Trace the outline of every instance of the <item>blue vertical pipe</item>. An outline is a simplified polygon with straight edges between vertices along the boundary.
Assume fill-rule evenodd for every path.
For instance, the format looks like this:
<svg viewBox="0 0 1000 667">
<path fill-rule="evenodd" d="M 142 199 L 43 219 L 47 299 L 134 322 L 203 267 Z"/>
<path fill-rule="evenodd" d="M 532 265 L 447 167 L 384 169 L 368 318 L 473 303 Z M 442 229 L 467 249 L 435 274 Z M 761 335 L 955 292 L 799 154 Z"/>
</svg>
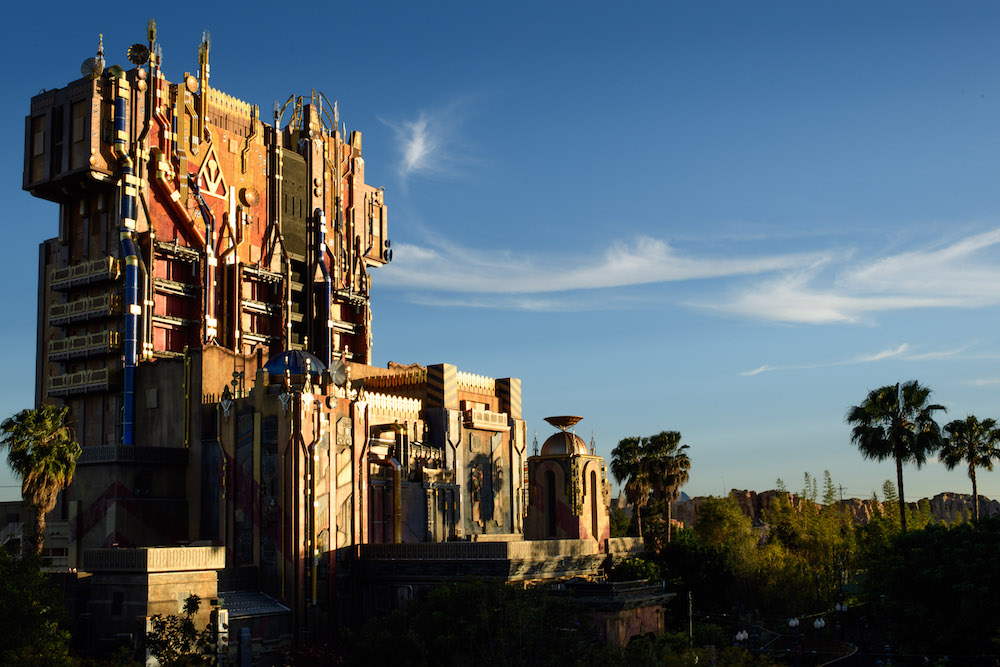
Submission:
<svg viewBox="0 0 1000 667">
<path fill-rule="evenodd" d="M 139 253 L 129 231 L 121 231 L 121 242 L 125 263 L 125 302 L 126 306 L 125 319 L 124 354 L 122 440 L 124 446 L 134 445 L 134 415 L 135 371 L 138 355 L 138 319 L 140 310 L 138 306 L 139 300 Z"/>
<path fill-rule="evenodd" d="M 127 152 L 127 108 L 123 88 L 128 90 L 124 75 L 120 73 L 114 105 L 114 138 L 113 152 L 122 164 L 122 181 L 119 211 L 120 223 L 120 239 L 122 254 L 125 261 L 125 316 L 124 329 L 122 445 L 130 446 L 134 444 L 134 419 L 135 369 L 138 357 L 138 318 L 141 313 L 139 282 L 141 258 L 132 237 L 137 211 L 133 180 L 134 172 L 133 163 Z"/>
<path fill-rule="evenodd" d="M 324 331 L 324 347 L 322 359 L 329 370 L 332 360 L 332 336 L 330 324 L 331 316 L 332 288 L 331 276 L 325 260 L 326 252 L 326 227 L 325 212 L 318 207 L 315 211 L 318 224 L 317 245 L 317 261 L 324 280 L 324 291 L 323 308 L 324 320 L 322 324 Z"/>
</svg>

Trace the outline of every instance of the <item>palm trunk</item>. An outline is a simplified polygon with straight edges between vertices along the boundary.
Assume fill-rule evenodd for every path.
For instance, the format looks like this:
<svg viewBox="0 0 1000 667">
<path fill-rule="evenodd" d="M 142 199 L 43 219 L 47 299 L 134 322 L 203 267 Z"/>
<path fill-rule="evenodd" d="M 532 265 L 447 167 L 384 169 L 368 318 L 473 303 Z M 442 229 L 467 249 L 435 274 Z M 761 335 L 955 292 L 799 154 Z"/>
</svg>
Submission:
<svg viewBox="0 0 1000 667">
<path fill-rule="evenodd" d="M 45 524 L 46 524 L 44 509 L 36 506 L 34 519 L 33 534 L 30 538 L 32 542 L 31 545 L 32 552 L 36 555 L 41 555 L 44 541 Z"/>
<path fill-rule="evenodd" d="M 972 481 L 973 491 L 973 513 L 974 521 L 978 522 L 980 518 L 977 487 L 977 482 L 975 470 L 974 466 L 970 466 L 970 476 Z"/>
<path fill-rule="evenodd" d="M 638 537 L 642 539 L 642 533 L 641 510 L 641 506 L 637 504 L 635 506 L 636 518 L 638 533 Z"/>
<path fill-rule="evenodd" d="M 898 499 L 901 524 L 901 531 L 905 533 L 907 531 L 906 518 L 906 509 L 904 497 L 902 463 L 902 459 L 897 456 L 896 461 L 898 489 Z"/>
<path fill-rule="evenodd" d="M 671 541 L 672 527 L 672 502 L 669 497 L 665 500 L 666 504 L 666 509 L 667 531 L 667 541 L 668 545 Z"/>
</svg>

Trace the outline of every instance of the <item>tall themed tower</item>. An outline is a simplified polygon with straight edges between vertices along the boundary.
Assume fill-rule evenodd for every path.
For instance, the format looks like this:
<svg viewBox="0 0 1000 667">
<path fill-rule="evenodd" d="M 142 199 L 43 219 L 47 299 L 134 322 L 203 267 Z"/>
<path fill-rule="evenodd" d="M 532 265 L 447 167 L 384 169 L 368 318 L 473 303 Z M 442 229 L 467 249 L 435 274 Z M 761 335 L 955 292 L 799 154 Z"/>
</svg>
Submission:
<svg viewBox="0 0 1000 667">
<path fill-rule="evenodd" d="M 128 49 L 129 68 L 106 66 L 102 40 L 96 56 L 83 62 L 81 79 L 33 97 L 25 125 L 24 190 L 59 204 L 58 235 L 40 245 L 36 403 L 61 402 L 68 405 L 84 452 L 79 465 L 93 467 L 69 497 L 85 520 L 76 532 L 91 546 L 191 539 L 193 530 L 167 527 L 195 525 L 199 505 L 184 496 L 184 487 L 201 483 L 199 442 L 216 437 L 214 419 L 204 408 L 226 390 L 247 391 L 264 360 L 285 350 L 307 350 L 329 367 L 335 360 L 370 364 L 372 353 L 369 271 L 392 259 L 382 191 L 365 183 L 361 134 L 340 126 L 337 105 L 316 91 L 275 106 L 273 124 L 264 123 L 257 108 L 211 87 L 208 36 L 199 45 L 197 70 L 172 83 L 164 77 L 154 22 L 149 23 L 147 40 Z"/>
</svg>

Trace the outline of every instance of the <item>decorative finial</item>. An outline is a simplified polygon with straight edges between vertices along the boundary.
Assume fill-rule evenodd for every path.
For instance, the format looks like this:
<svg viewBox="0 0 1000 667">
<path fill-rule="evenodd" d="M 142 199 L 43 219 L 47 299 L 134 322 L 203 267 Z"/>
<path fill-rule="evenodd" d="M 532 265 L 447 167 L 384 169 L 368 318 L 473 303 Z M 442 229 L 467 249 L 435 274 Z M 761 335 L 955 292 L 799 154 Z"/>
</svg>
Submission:
<svg viewBox="0 0 1000 667">
<path fill-rule="evenodd" d="M 533 450 L 534 456 L 538 456 L 539 454 L 539 448 L 537 435 L 537 431 L 534 432 L 533 445 Z"/>
<path fill-rule="evenodd" d="M 596 445 L 593 430 L 591 434 L 590 445 L 591 455 L 596 456 Z"/>
<path fill-rule="evenodd" d="M 99 32 L 99 46 L 97 54 L 97 60 L 99 65 L 103 69 L 105 62 L 104 55 L 103 38 L 103 34 Z"/>
<path fill-rule="evenodd" d="M 147 29 L 148 41 L 151 46 L 155 43 L 157 31 L 155 19 L 150 18 L 147 25 Z"/>
</svg>

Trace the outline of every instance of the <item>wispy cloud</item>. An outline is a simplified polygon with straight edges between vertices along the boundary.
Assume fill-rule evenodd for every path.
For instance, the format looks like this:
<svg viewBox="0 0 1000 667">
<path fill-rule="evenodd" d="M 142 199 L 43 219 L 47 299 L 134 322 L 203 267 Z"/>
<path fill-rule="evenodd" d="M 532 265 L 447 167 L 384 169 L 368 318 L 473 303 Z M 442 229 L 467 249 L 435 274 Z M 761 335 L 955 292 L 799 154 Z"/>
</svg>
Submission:
<svg viewBox="0 0 1000 667">
<path fill-rule="evenodd" d="M 754 284 L 744 285 L 734 298 L 711 306 L 728 312 L 753 318 L 785 322 L 819 324 L 864 322 L 874 313 L 894 310 L 935 307 L 972 308 L 1000 305 L 1000 266 L 996 250 L 1000 242 L 1000 228 L 922 249 L 875 259 L 856 257 L 840 266 L 818 265 L 803 270 L 787 272 Z"/>
<path fill-rule="evenodd" d="M 968 382 L 968 384 L 975 386 L 985 386 L 1000 385 L 1000 378 L 983 378 L 979 379 L 975 379 Z"/>
<path fill-rule="evenodd" d="M 748 376 L 746 377 L 757 375 L 766 372 L 771 371 L 776 369 L 772 366 L 767 365 L 763 365 L 755 369 L 749 371 L 745 371 L 740 373 L 741 376 Z"/>
<path fill-rule="evenodd" d="M 702 258 L 683 255 L 661 240 L 643 236 L 630 244 L 617 242 L 598 255 L 518 255 L 508 252 L 483 252 L 446 244 L 436 247 L 401 244 L 396 247 L 396 261 L 380 272 L 382 284 L 460 293 L 525 294 L 608 288 L 666 282 L 750 275 L 789 269 L 826 261 L 819 253 L 796 253 L 747 258 Z"/>
<path fill-rule="evenodd" d="M 460 246 L 443 239 L 396 245 L 394 262 L 380 271 L 377 280 L 381 285 L 410 290 L 424 304 L 530 310 L 592 310 L 592 300 L 553 296 L 560 293 L 696 280 L 709 285 L 697 301 L 674 301 L 690 307 L 707 309 L 753 319 L 794 324 L 842 324 L 875 323 L 879 313 L 909 309 L 934 308 L 976 308 L 1000 306 L 1000 229 L 946 240 L 917 250 L 905 249 L 875 259 L 856 250 L 826 248 L 811 252 L 748 254 L 735 250 L 724 256 L 717 251 L 696 254 L 651 236 L 616 242 L 601 251 L 515 253 L 509 250 L 482 250 Z M 424 169 L 422 160 L 434 164 L 437 143 L 432 139 L 418 137 L 426 130 L 415 128 L 407 170 Z M 728 281 L 709 284 L 705 281 L 722 278 Z"/>
<path fill-rule="evenodd" d="M 857 357 L 853 360 L 853 363 L 868 363 L 902 355 L 909 349 L 909 344 L 903 343 L 897 347 L 884 350 L 875 354 L 861 355 Z"/>
<path fill-rule="evenodd" d="M 740 376 L 748 377 L 771 371 L 788 371 L 805 370 L 872 363 L 894 358 L 910 361 L 917 361 L 950 358 L 960 355 L 972 345 L 963 346 L 955 349 L 915 353 L 911 352 L 911 345 L 903 343 L 874 353 L 856 355 L 852 358 L 827 362 L 807 364 L 773 365 L 766 364 L 752 370 L 740 372 Z"/>
<path fill-rule="evenodd" d="M 421 111 L 409 119 L 400 120 L 378 119 L 394 132 L 399 158 L 397 172 L 403 184 L 412 176 L 419 175 L 443 178 L 452 178 L 458 175 L 458 166 L 470 162 L 471 158 L 461 147 L 460 132 L 469 102 L 467 98 L 458 98 L 449 104 Z"/>
</svg>

